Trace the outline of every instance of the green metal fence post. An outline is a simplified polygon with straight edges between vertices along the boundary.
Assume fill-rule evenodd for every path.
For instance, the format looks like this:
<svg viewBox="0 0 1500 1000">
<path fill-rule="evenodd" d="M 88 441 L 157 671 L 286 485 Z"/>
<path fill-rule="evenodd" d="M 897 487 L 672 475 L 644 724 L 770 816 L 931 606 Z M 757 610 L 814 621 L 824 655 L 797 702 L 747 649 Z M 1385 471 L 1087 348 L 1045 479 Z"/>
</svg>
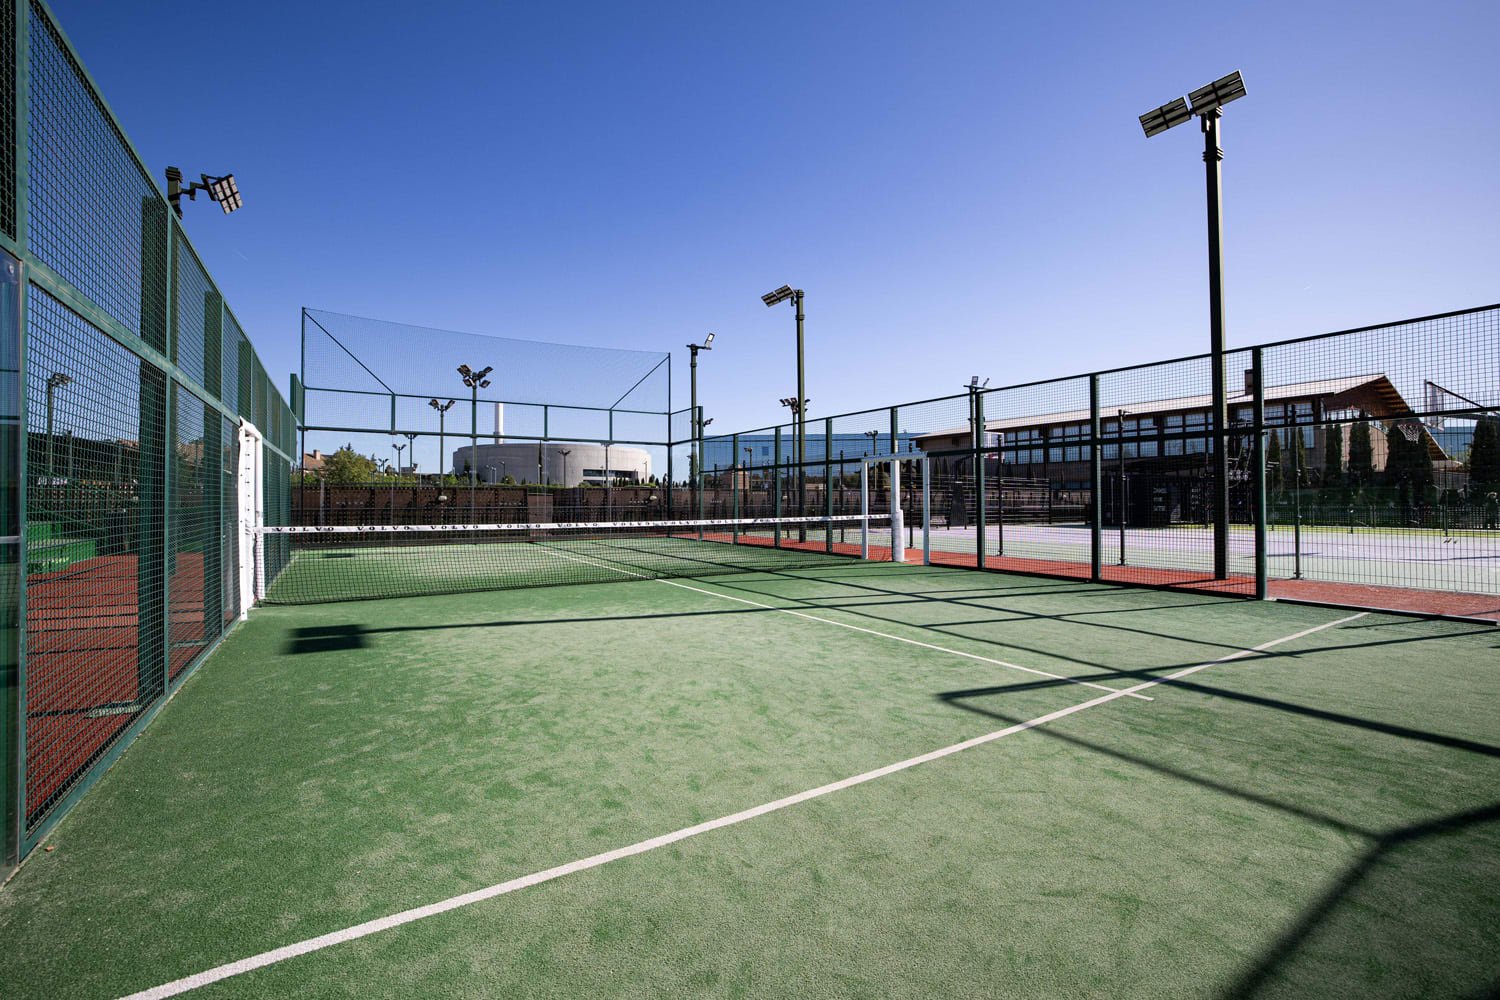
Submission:
<svg viewBox="0 0 1500 1000">
<path fill-rule="evenodd" d="M 824 427 L 824 516 L 830 518 L 834 515 L 832 457 L 833 429 L 833 417 L 825 418 Z M 825 541 L 825 552 L 832 554 L 834 550 L 834 542 L 831 521 L 824 527 Z"/>
<path fill-rule="evenodd" d="M 27 423 L 26 364 L 24 326 L 26 288 L 20 262 L 6 254 L 4 258 L 8 296 L 14 296 L 0 321 L 0 336 L 13 338 L 17 365 L 14 398 L 5 401 L 10 412 L 0 412 L 0 419 L 13 423 L 0 445 L 0 477 L 14 477 L 15 492 L 0 502 L 0 535 L 7 536 L 3 544 L 15 547 L 15 559 L 0 559 L 0 573 L 14 574 L 1 591 L 15 597 L 0 608 L 0 882 L 19 861 L 24 837 L 26 716 L 24 698 L 26 671 L 23 637 L 26 620 L 26 583 Z"/>
<path fill-rule="evenodd" d="M 1265 455 L 1264 394 L 1262 349 L 1257 347 L 1252 350 L 1252 470 L 1254 551 L 1255 567 L 1255 596 L 1263 600 L 1268 596 L 1267 565 Z"/>
<path fill-rule="evenodd" d="M 737 522 L 741 516 L 740 493 L 741 472 L 738 466 L 739 446 L 739 434 L 731 436 L 732 450 L 732 459 L 730 466 L 732 481 L 732 519 L 736 522 L 732 528 L 732 543 L 739 544 L 739 526 Z M 748 467 L 742 472 L 746 478 L 748 487 Z"/>
<path fill-rule="evenodd" d="M 986 538 L 987 528 L 985 460 L 983 448 L 985 436 L 985 420 L 982 392 L 976 391 L 972 393 L 974 417 L 973 451 L 976 500 L 976 560 L 978 569 L 984 569 L 986 565 Z"/>
<path fill-rule="evenodd" d="M 775 429 L 773 443 L 774 449 L 773 464 L 774 515 L 775 520 L 774 533 L 774 546 L 780 549 L 782 541 L 782 530 L 780 521 L 783 507 L 782 498 L 782 463 L 781 456 L 782 434 L 780 426 Z"/>
<path fill-rule="evenodd" d="M 1099 397 L 1099 375 L 1089 375 L 1090 415 L 1090 439 L 1089 443 L 1090 465 L 1090 579 L 1096 583 L 1102 580 L 1102 481 L 1101 436 Z"/>
</svg>

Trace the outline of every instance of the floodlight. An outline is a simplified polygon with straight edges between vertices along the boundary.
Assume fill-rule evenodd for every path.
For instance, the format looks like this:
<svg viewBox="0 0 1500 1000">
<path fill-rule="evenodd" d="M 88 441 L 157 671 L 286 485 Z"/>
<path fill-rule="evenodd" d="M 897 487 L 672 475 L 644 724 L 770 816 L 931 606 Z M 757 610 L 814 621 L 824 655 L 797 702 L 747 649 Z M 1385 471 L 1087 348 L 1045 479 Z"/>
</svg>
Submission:
<svg viewBox="0 0 1500 1000">
<path fill-rule="evenodd" d="M 476 373 L 476 378 L 483 379 L 494 370 L 492 366 L 488 366 Z"/>
<path fill-rule="evenodd" d="M 492 384 L 490 380 L 484 378 L 479 384 L 479 388 L 488 388 Z"/>
<path fill-rule="evenodd" d="M 191 183 L 184 187 L 182 171 L 176 167 L 168 167 L 166 171 L 167 187 L 167 197 L 170 205 L 180 219 L 182 215 L 181 200 L 183 196 L 195 201 L 197 191 L 206 191 L 212 201 L 219 203 L 224 213 L 229 214 L 242 207 L 243 201 L 233 174 L 215 176 L 200 174 L 201 181 Z"/>
<path fill-rule="evenodd" d="M 47 379 L 47 386 L 50 388 L 58 388 L 68 385 L 73 381 L 72 377 L 64 373 L 59 372 L 55 372 Z"/>
<path fill-rule="evenodd" d="M 701 422 L 700 426 L 705 428 L 710 425 L 714 422 L 714 418 L 707 418 Z"/>
<path fill-rule="evenodd" d="M 211 200 L 220 204 L 224 214 L 230 214 L 242 206 L 243 202 L 234 177 L 231 173 L 220 177 L 212 177 L 203 173 L 202 181 L 208 192 Z"/>
<path fill-rule="evenodd" d="M 1141 116 L 1139 120 L 1147 139 L 1189 120 L 1191 116 L 1187 103 L 1181 96 Z"/>
<path fill-rule="evenodd" d="M 792 297 L 794 293 L 793 289 L 788 285 L 783 285 L 777 289 L 762 296 L 762 299 L 766 306 L 771 307 L 776 305 Z"/>
<path fill-rule="evenodd" d="M 1193 114 L 1202 116 L 1247 94 L 1240 71 L 1235 71 L 1205 86 L 1190 92 L 1188 99 L 1191 103 Z"/>
<path fill-rule="evenodd" d="M 703 345 L 702 344 L 704 350 L 711 349 L 711 345 L 716 335 L 714 332 L 709 332 Z"/>
<path fill-rule="evenodd" d="M 460 364 L 456 370 L 461 376 L 468 377 L 471 373 L 470 367 L 466 364 Z"/>
</svg>

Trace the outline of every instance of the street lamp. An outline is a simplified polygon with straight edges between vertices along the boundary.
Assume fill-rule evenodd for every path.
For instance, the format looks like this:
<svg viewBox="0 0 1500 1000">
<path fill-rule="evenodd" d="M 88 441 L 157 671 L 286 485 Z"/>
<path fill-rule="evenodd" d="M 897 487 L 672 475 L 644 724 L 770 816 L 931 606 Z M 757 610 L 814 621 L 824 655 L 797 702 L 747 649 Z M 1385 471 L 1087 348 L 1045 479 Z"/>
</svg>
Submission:
<svg viewBox="0 0 1500 1000">
<path fill-rule="evenodd" d="M 698 352 L 711 350 L 711 346 L 716 334 L 710 331 L 702 344 L 691 344 L 686 345 L 690 353 L 690 417 L 692 432 L 690 467 L 694 478 L 694 489 L 698 501 L 696 506 L 698 517 L 702 517 L 702 471 L 700 467 L 702 456 L 702 436 L 703 426 L 697 400 L 697 378 Z"/>
<path fill-rule="evenodd" d="M 480 388 L 488 388 L 491 384 L 487 377 L 493 370 L 492 365 L 475 371 L 465 364 L 461 364 L 456 368 L 465 386 L 471 389 L 471 452 L 468 464 L 470 473 L 471 497 L 470 509 L 472 518 L 475 504 L 474 493 L 477 487 L 477 393 Z"/>
<path fill-rule="evenodd" d="M 53 463 L 53 450 L 55 395 L 57 389 L 64 387 L 72 383 L 72 377 L 64 373 L 54 372 L 48 378 L 46 384 L 46 435 L 47 439 L 46 470 L 50 486 L 50 481 L 54 474 Z"/>
<path fill-rule="evenodd" d="M 567 459 L 571 453 L 571 449 L 563 449 L 559 448 L 558 453 L 563 457 L 563 469 L 562 486 L 567 487 L 569 486 Z"/>
<path fill-rule="evenodd" d="M 431 398 L 428 405 L 438 411 L 440 423 L 439 440 L 439 448 L 440 452 L 438 466 L 439 485 L 447 467 L 447 457 L 444 451 L 445 418 L 446 412 L 456 405 L 456 399 L 449 399 L 445 404 L 440 404 L 436 398 Z"/>
<path fill-rule="evenodd" d="M 1204 138 L 1204 157 L 1207 194 L 1209 289 L 1212 379 L 1212 428 L 1217 442 L 1214 455 L 1215 484 L 1214 571 L 1216 579 L 1227 579 L 1228 559 L 1228 505 L 1227 408 L 1224 380 L 1224 314 L 1222 288 L 1221 164 L 1223 151 L 1219 143 L 1220 120 L 1223 106 L 1244 96 L 1246 91 L 1241 74 L 1236 71 L 1191 92 L 1185 101 L 1180 97 L 1140 117 L 1140 122 L 1147 139 L 1198 116 Z"/>
<path fill-rule="evenodd" d="M 805 472 L 805 406 L 809 401 L 806 397 L 804 351 L 804 293 L 802 289 L 794 289 L 788 285 L 784 285 L 762 296 L 762 300 L 767 307 L 773 307 L 784 301 L 791 301 L 795 312 L 797 351 L 797 386 L 796 399 L 800 403 L 795 409 L 797 416 L 797 449 L 798 515 L 805 515 L 805 491 L 803 487 Z M 805 526 L 799 529 L 799 540 L 805 541 Z"/>
</svg>

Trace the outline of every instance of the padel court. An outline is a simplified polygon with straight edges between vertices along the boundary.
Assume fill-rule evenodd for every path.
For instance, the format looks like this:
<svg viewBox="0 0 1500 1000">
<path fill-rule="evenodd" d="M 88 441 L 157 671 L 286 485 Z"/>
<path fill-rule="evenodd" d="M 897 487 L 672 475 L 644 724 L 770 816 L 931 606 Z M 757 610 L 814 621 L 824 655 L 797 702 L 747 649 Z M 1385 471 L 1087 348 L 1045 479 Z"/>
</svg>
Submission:
<svg viewBox="0 0 1500 1000">
<path fill-rule="evenodd" d="M 1499 634 L 1488 626 L 771 550 L 794 558 L 725 574 L 257 608 L 223 643 L 0 896 L 0 976 L 7 997 L 261 997 L 689 995 L 908 996 L 1480 995 L 1500 984 Z"/>
</svg>

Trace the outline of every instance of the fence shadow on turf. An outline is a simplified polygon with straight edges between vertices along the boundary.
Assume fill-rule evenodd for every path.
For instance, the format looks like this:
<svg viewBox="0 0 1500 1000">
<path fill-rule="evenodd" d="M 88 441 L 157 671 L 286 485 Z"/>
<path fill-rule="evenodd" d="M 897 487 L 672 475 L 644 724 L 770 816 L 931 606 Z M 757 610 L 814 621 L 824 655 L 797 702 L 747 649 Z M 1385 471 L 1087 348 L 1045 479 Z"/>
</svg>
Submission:
<svg viewBox="0 0 1500 1000">
<path fill-rule="evenodd" d="M 1455 868 L 1451 880 L 1460 884 L 1486 883 L 1484 871 L 1472 871 L 1468 860 L 1489 855 L 1484 844 L 1450 846 L 1500 821 L 1500 801 L 1385 831 L 1368 828 L 1310 808 L 1210 778 L 1048 727 L 1037 727 L 1037 734 L 1182 782 L 1304 820 L 1366 841 L 1365 847 L 1222 993 L 1223 1000 L 1251 1000 L 1271 988 L 1313 991 L 1341 980 L 1342 970 L 1382 964 L 1388 966 L 1410 956 L 1420 975 L 1434 962 L 1451 969 L 1455 953 L 1442 951 L 1446 942 L 1442 930 L 1449 927 L 1460 940 L 1465 930 L 1462 913 L 1444 894 L 1432 891 L 1441 871 Z M 1002 687 L 940 693 L 937 698 L 951 705 L 1009 726 L 1025 720 L 974 704 L 971 699 L 1010 692 L 1014 688 Z M 1465 996 L 1494 996 L 1496 968 L 1474 970 L 1475 982 L 1464 984 Z M 1383 921 L 1393 912 L 1401 913 L 1401 935 L 1393 941 L 1390 929 L 1369 925 Z M 1470 749 L 1468 741 L 1436 740 L 1439 745 Z M 1393 735 L 1407 736 L 1415 732 L 1397 727 Z M 1426 951 L 1409 943 L 1420 936 Z M 1378 724 L 1371 727 L 1382 733 L 1388 729 Z M 1483 747 L 1483 753 L 1494 755 L 1494 748 Z M 1440 852 L 1438 859 L 1420 855 Z"/>
</svg>

